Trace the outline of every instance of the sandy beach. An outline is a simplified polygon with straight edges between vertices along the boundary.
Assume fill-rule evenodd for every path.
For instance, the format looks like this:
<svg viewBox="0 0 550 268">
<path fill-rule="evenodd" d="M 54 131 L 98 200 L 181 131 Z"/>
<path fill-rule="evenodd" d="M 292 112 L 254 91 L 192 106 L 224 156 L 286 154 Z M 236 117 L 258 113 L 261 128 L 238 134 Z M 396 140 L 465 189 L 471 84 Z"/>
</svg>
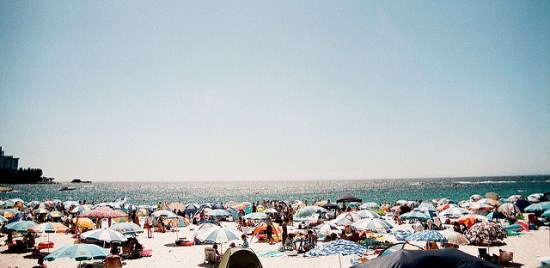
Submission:
<svg viewBox="0 0 550 268">
<path fill-rule="evenodd" d="M 209 245 L 197 245 L 186 247 L 174 245 L 176 238 L 193 238 L 194 224 L 181 229 L 177 232 L 155 233 L 153 238 L 147 238 L 147 234 L 143 233 L 136 236 L 146 249 L 152 249 L 152 257 L 124 260 L 124 267 L 209 267 L 204 262 L 204 248 Z M 490 253 L 495 253 L 500 249 L 514 252 L 514 266 L 519 267 L 540 267 L 539 257 L 550 256 L 550 236 L 548 228 L 544 227 L 538 230 L 525 232 L 521 235 L 508 237 L 504 241 L 506 245 L 490 248 Z M 347 267 L 351 266 L 350 259 L 355 256 L 338 256 L 304 257 L 302 253 L 297 256 L 271 257 L 259 257 L 263 267 Z M 1 253 L 0 258 L 0 267 L 31 267 L 37 264 L 37 259 L 30 257 L 30 253 Z M 69 234 L 51 234 L 49 238 L 55 243 L 55 247 L 52 251 L 63 245 L 73 244 L 74 240 Z M 276 251 L 280 244 L 269 245 L 268 243 L 252 240 L 250 246 L 255 252 Z M 79 262 L 69 259 L 60 259 L 46 263 L 48 267 L 78 267 Z M 478 246 L 462 245 L 459 249 L 476 257 L 478 253 Z M 407 229 L 412 231 L 412 227 L 409 223 L 395 226 L 396 229 Z M 35 241 L 39 243 L 47 240 L 47 235 L 43 234 Z M 395 237 L 388 234 L 384 236 L 391 242 L 396 242 Z M 222 226 L 234 227 L 236 223 L 222 222 Z M 222 244 L 223 251 L 228 248 L 228 244 Z M 0 251 L 6 250 L 7 246 L 0 246 Z M 367 257 L 374 258 L 375 254 Z M 319 246 L 324 245 L 320 241 Z"/>
</svg>

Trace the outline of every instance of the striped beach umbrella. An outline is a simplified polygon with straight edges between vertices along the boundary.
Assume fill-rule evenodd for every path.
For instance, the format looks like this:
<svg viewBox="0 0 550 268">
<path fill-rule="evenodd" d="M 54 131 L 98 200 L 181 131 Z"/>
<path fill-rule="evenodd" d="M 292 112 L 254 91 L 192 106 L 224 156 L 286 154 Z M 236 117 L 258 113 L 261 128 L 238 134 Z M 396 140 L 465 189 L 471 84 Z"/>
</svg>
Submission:
<svg viewBox="0 0 550 268">
<path fill-rule="evenodd" d="M 212 210 L 207 211 L 205 215 L 212 217 L 218 218 L 227 217 L 231 215 L 227 210 L 223 209 L 212 209 Z"/>
<path fill-rule="evenodd" d="M 362 217 L 358 214 L 355 212 L 346 212 L 337 216 L 335 220 L 342 219 L 346 219 L 350 221 L 352 223 L 361 220 Z"/>
<path fill-rule="evenodd" d="M 152 216 L 156 218 L 163 217 L 168 219 L 177 218 L 177 215 L 173 212 L 169 210 L 157 210 L 152 213 Z"/>
<path fill-rule="evenodd" d="M 80 214 L 87 211 L 91 211 L 92 210 L 90 206 L 86 205 L 80 205 L 78 206 L 73 208 L 70 212 L 71 213 L 76 214 Z"/>
<path fill-rule="evenodd" d="M 122 223 L 117 223 L 111 226 L 109 229 L 111 229 L 126 235 L 130 235 L 144 232 L 143 228 L 142 228 L 138 225 L 132 222 L 126 222 Z"/>
<path fill-rule="evenodd" d="M 213 243 L 219 243 L 228 242 L 236 240 L 240 240 L 243 233 L 238 230 L 233 228 L 219 227 L 210 228 L 200 232 L 196 235 L 196 239 L 202 242 Z"/>
<path fill-rule="evenodd" d="M 127 238 L 121 233 L 111 229 L 95 229 L 97 230 L 93 230 L 85 232 L 80 235 L 81 239 L 88 239 L 94 241 L 101 241 L 105 243 L 106 241 L 107 243 L 116 242 L 121 243 L 127 241 Z"/>
<path fill-rule="evenodd" d="M 8 223 L 10 224 L 5 225 L 3 229 L 8 231 L 12 231 L 19 232 L 23 233 L 28 231 L 28 229 L 36 225 L 38 223 L 31 221 L 15 221 L 17 222 Z"/>
<path fill-rule="evenodd" d="M 380 215 L 377 213 L 371 210 L 361 210 L 356 212 L 361 218 L 368 218 L 372 219 L 376 218 L 380 218 Z"/>
<path fill-rule="evenodd" d="M 419 241 L 438 242 L 447 242 L 447 238 L 439 232 L 434 230 L 424 230 L 426 231 L 417 232 L 406 238 L 407 241 Z"/>
<path fill-rule="evenodd" d="M 408 220 L 413 219 L 422 221 L 426 221 L 431 218 L 430 217 L 430 216 L 422 212 L 415 210 L 408 212 L 401 215 L 400 214 L 400 218 Z"/>
<path fill-rule="evenodd" d="M 54 222 L 48 222 L 44 223 L 38 224 L 30 228 L 29 227 L 29 231 L 39 233 L 47 233 L 48 245 L 50 241 L 49 236 L 50 233 L 61 233 L 65 232 L 68 228 L 68 227 L 60 223 Z M 48 253 L 49 251 L 49 246 L 47 249 Z"/>
<path fill-rule="evenodd" d="M 250 220 L 265 220 L 267 218 L 267 214 L 263 212 L 257 212 L 253 213 L 250 213 L 244 216 L 243 215 L 243 219 Z"/>
<path fill-rule="evenodd" d="M 88 260 L 105 259 L 109 255 L 110 255 L 108 251 L 96 245 L 90 244 L 74 244 L 72 245 L 64 246 L 53 252 L 45 257 L 44 259 L 48 261 L 52 261 L 59 258 L 69 258 L 74 259 L 78 261 Z"/>
<path fill-rule="evenodd" d="M 351 225 L 361 231 L 366 230 L 367 230 L 375 232 L 386 232 L 393 228 L 391 224 L 386 221 L 382 219 L 370 219 L 366 218 L 368 219 L 363 219 L 356 222 Z"/>
<path fill-rule="evenodd" d="M 45 223 L 38 224 L 30 228 L 29 227 L 29 231 L 39 233 L 62 233 L 64 232 L 69 228 L 61 223 L 55 222 L 47 222 Z"/>
</svg>

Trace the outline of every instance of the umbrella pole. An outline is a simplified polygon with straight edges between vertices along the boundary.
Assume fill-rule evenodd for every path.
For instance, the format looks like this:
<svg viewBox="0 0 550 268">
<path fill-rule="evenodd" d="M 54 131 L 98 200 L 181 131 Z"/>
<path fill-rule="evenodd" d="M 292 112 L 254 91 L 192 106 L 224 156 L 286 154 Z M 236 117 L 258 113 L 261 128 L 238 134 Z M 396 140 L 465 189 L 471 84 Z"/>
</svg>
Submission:
<svg viewBox="0 0 550 268">
<path fill-rule="evenodd" d="M 338 254 L 339 258 L 339 267 L 342 268 L 341 261 L 341 254 L 340 253 Z"/>
</svg>

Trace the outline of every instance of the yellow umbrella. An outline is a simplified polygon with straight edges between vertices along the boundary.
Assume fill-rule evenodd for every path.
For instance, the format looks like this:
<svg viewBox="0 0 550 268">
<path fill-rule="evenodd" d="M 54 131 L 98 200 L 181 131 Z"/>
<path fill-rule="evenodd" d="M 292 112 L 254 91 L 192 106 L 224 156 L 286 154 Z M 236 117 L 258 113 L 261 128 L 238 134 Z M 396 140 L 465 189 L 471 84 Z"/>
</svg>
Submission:
<svg viewBox="0 0 550 268">
<path fill-rule="evenodd" d="M 77 225 L 75 226 L 78 228 L 84 228 L 91 229 L 95 228 L 95 224 L 94 223 L 91 219 L 87 218 L 73 218 L 73 223 Z"/>
</svg>

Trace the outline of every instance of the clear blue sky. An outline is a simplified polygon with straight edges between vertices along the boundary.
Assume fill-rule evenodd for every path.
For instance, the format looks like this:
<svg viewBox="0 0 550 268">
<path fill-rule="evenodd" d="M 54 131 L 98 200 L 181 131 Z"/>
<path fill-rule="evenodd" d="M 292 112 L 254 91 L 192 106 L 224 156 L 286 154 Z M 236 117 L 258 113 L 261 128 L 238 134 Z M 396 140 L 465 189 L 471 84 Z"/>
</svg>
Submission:
<svg viewBox="0 0 550 268">
<path fill-rule="evenodd" d="M 78 178 L 96 180 L 173 180 L 352 179 L 540 174 L 550 174 L 550 6 L 547 1 L 348 1 L 228 1 L 0 1 L 0 144 L 6 153 L 20 157 L 20 167 L 41 167 L 47 176 L 63 180 Z"/>
</svg>

